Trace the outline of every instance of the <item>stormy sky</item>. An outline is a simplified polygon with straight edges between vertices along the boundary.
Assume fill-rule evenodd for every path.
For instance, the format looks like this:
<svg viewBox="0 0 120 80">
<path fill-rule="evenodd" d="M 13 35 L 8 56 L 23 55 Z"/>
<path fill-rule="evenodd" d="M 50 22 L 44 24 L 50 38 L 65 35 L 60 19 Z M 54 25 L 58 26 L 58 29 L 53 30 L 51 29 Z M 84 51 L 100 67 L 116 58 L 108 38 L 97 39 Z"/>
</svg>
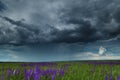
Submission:
<svg viewBox="0 0 120 80">
<path fill-rule="evenodd" d="M 28 61 L 32 58 L 36 60 L 33 61 L 56 61 L 55 57 L 58 56 L 58 60 L 81 60 L 90 59 L 94 57 L 94 59 L 120 59 L 119 54 L 120 56 L 120 45 L 119 47 L 120 41 L 120 0 L 0 0 L 0 56 L 4 58 L 0 60 L 3 61 L 21 61 L 21 59 L 24 61 Z M 98 54 L 99 48 L 100 46 L 104 47 L 108 50 L 106 52 L 107 56 L 99 56 L 99 54 L 97 58 L 94 54 Z"/>
</svg>

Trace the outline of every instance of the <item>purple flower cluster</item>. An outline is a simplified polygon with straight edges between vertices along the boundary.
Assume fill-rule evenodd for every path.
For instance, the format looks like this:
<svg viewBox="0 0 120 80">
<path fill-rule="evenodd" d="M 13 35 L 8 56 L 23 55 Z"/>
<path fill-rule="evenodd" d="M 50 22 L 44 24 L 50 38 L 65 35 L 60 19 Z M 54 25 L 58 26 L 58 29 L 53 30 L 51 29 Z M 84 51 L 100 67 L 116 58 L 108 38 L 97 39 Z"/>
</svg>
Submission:
<svg viewBox="0 0 120 80">
<path fill-rule="evenodd" d="M 39 80 L 41 79 L 39 78 L 44 76 L 49 79 L 51 76 L 52 80 L 55 80 L 55 76 L 59 76 L 58 75 L 62 77 L 63 75 L 64 77 L 64 73 L 65 73 L 63 69 L 58 70 L 56 69 L 49 69 L 43 70 L 45 69 L 40 69 L 39 66 L 36 66 L 34 69 L 32 68 L 28 70 L 24 69 L 25 76 L 25 80 L 30 80 L 30 78 L 33 78 L 35 80 Z"/>
<path fill-rule="evenodd" d="M 119 77 L 118 75 L 117 80 L 120 80 L 120 76 Z"/>
<path fill-rule="evenodd" d="M 56 80 L 56 76 L 63 77 L 65 73 L 68 68 L 68 64 L 67 66 L 66 64 L 59 67 L 58 66 L 56 63 L 30 63 L 32 64 L 29 63 L 27 64 L 19 64 L 23 67 L 20 68 L 19 66 L 19 69 L 13 68 L 7 68 L 7 70 L 3 70 L 5 69 L 3 66 L 2 70 L 2 74 L 1 75 L 0 74 L 1 78 L 0 80 L 6 80 L 5 77 L 7 76 L 7 79 L 10 80 L 11 78 L 12 77 L 19 76 L 23 75 L 24 79 L 25 80 L 42 80 L 40 79 L 44 77 L 45 79 L 46 80 Z M 7 72 L 7 75 L 6 74 Z"/>
</svg>

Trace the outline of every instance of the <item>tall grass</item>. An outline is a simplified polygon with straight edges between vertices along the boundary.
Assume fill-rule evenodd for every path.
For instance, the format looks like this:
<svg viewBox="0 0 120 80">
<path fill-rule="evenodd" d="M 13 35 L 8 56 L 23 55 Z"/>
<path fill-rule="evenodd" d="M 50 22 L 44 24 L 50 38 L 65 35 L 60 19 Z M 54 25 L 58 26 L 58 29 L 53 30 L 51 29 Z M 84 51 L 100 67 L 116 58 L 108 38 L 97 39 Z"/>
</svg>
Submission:
<svg viewBox="0 0 120 80">
<path fill-rule="evenodd" d="M 120 63 L 118 62 L 105 62 L 101 61 L 103 62 L 60 62 L 38 63 L 0 63 L 0 80 L 120 80 Z"/>
</svg>

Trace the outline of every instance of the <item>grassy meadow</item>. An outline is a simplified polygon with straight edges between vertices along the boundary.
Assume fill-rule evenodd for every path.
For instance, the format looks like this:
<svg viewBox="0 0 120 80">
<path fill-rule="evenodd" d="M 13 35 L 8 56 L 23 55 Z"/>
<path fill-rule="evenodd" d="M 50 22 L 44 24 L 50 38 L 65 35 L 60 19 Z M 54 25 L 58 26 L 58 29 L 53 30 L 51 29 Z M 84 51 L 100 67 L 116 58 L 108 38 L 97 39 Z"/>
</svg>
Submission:
<svg viewBox="0 0 120 80">
<path fill-rule="evenodd" d="M 4 63 L 0 63 L 0 80 L 120 80 L 120 62 L 118 61 L 76 61 L 72 62 L 45 62 L 29 63 L 22 62 L 18 63 L 17 62 L 11 63 L 13 62 L 7 63 L 9 62 Z"/>
</svg>

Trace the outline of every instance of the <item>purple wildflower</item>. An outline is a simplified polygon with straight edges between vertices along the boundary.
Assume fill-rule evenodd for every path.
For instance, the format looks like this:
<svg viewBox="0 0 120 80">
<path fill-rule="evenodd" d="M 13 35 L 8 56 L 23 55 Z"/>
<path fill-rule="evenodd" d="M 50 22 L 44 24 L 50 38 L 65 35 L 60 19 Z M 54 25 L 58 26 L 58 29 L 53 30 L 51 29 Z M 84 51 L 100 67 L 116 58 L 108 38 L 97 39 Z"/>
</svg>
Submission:
<svg viewBox="0 0 120 80">
<path fill-rule="evenodd" d="M 55 75 L 52 75 L 52 80 L 55 80 Z"/>
<path fill-rule="evenodd" d="M 27 71 L 26 69 L 24 70 L 25 74 L 25 80 L 30 80 L 30 78 L 32 74 L 33 70 L 31 69 Z"/>
<path fill-rule="evenodd" d="M 113 80 L 112 71 L 110 75 L 110 80 Z"/>
<path fill-rule="evenodd" d="M 120 80 L 120 76 L 119 77 L 118 75 L 117 80 Z"/>
<path fill-rule="evenodd" d="M 2 71 L 1 80 L 5 80 L 4 73 L 4 67 L 2 65 Z"/>
<path fill-rule="evenodd" d="M 60 75 L 63 76 L 64 76 L 64 70 L 61 69 L 59 72 Z"/>
<path fill-rule="evenodd" d="M 1 80 L 6 80 L 4 78 L 4 74 L 1 75 Z"/>
<path fill-rule="evenodd" d="M 34 74 L 33 77 L 34 75 L 34 80 L 40 80 L 40 73 L 41 75 L 39 67 L 37 64 L 35 71 L 34 70 Z"/>
<path fill-rule="evenodd" d="M 105 80 L 108 80 L 108 75 L 106 75 L 105 78 Z"/>
</svg>

